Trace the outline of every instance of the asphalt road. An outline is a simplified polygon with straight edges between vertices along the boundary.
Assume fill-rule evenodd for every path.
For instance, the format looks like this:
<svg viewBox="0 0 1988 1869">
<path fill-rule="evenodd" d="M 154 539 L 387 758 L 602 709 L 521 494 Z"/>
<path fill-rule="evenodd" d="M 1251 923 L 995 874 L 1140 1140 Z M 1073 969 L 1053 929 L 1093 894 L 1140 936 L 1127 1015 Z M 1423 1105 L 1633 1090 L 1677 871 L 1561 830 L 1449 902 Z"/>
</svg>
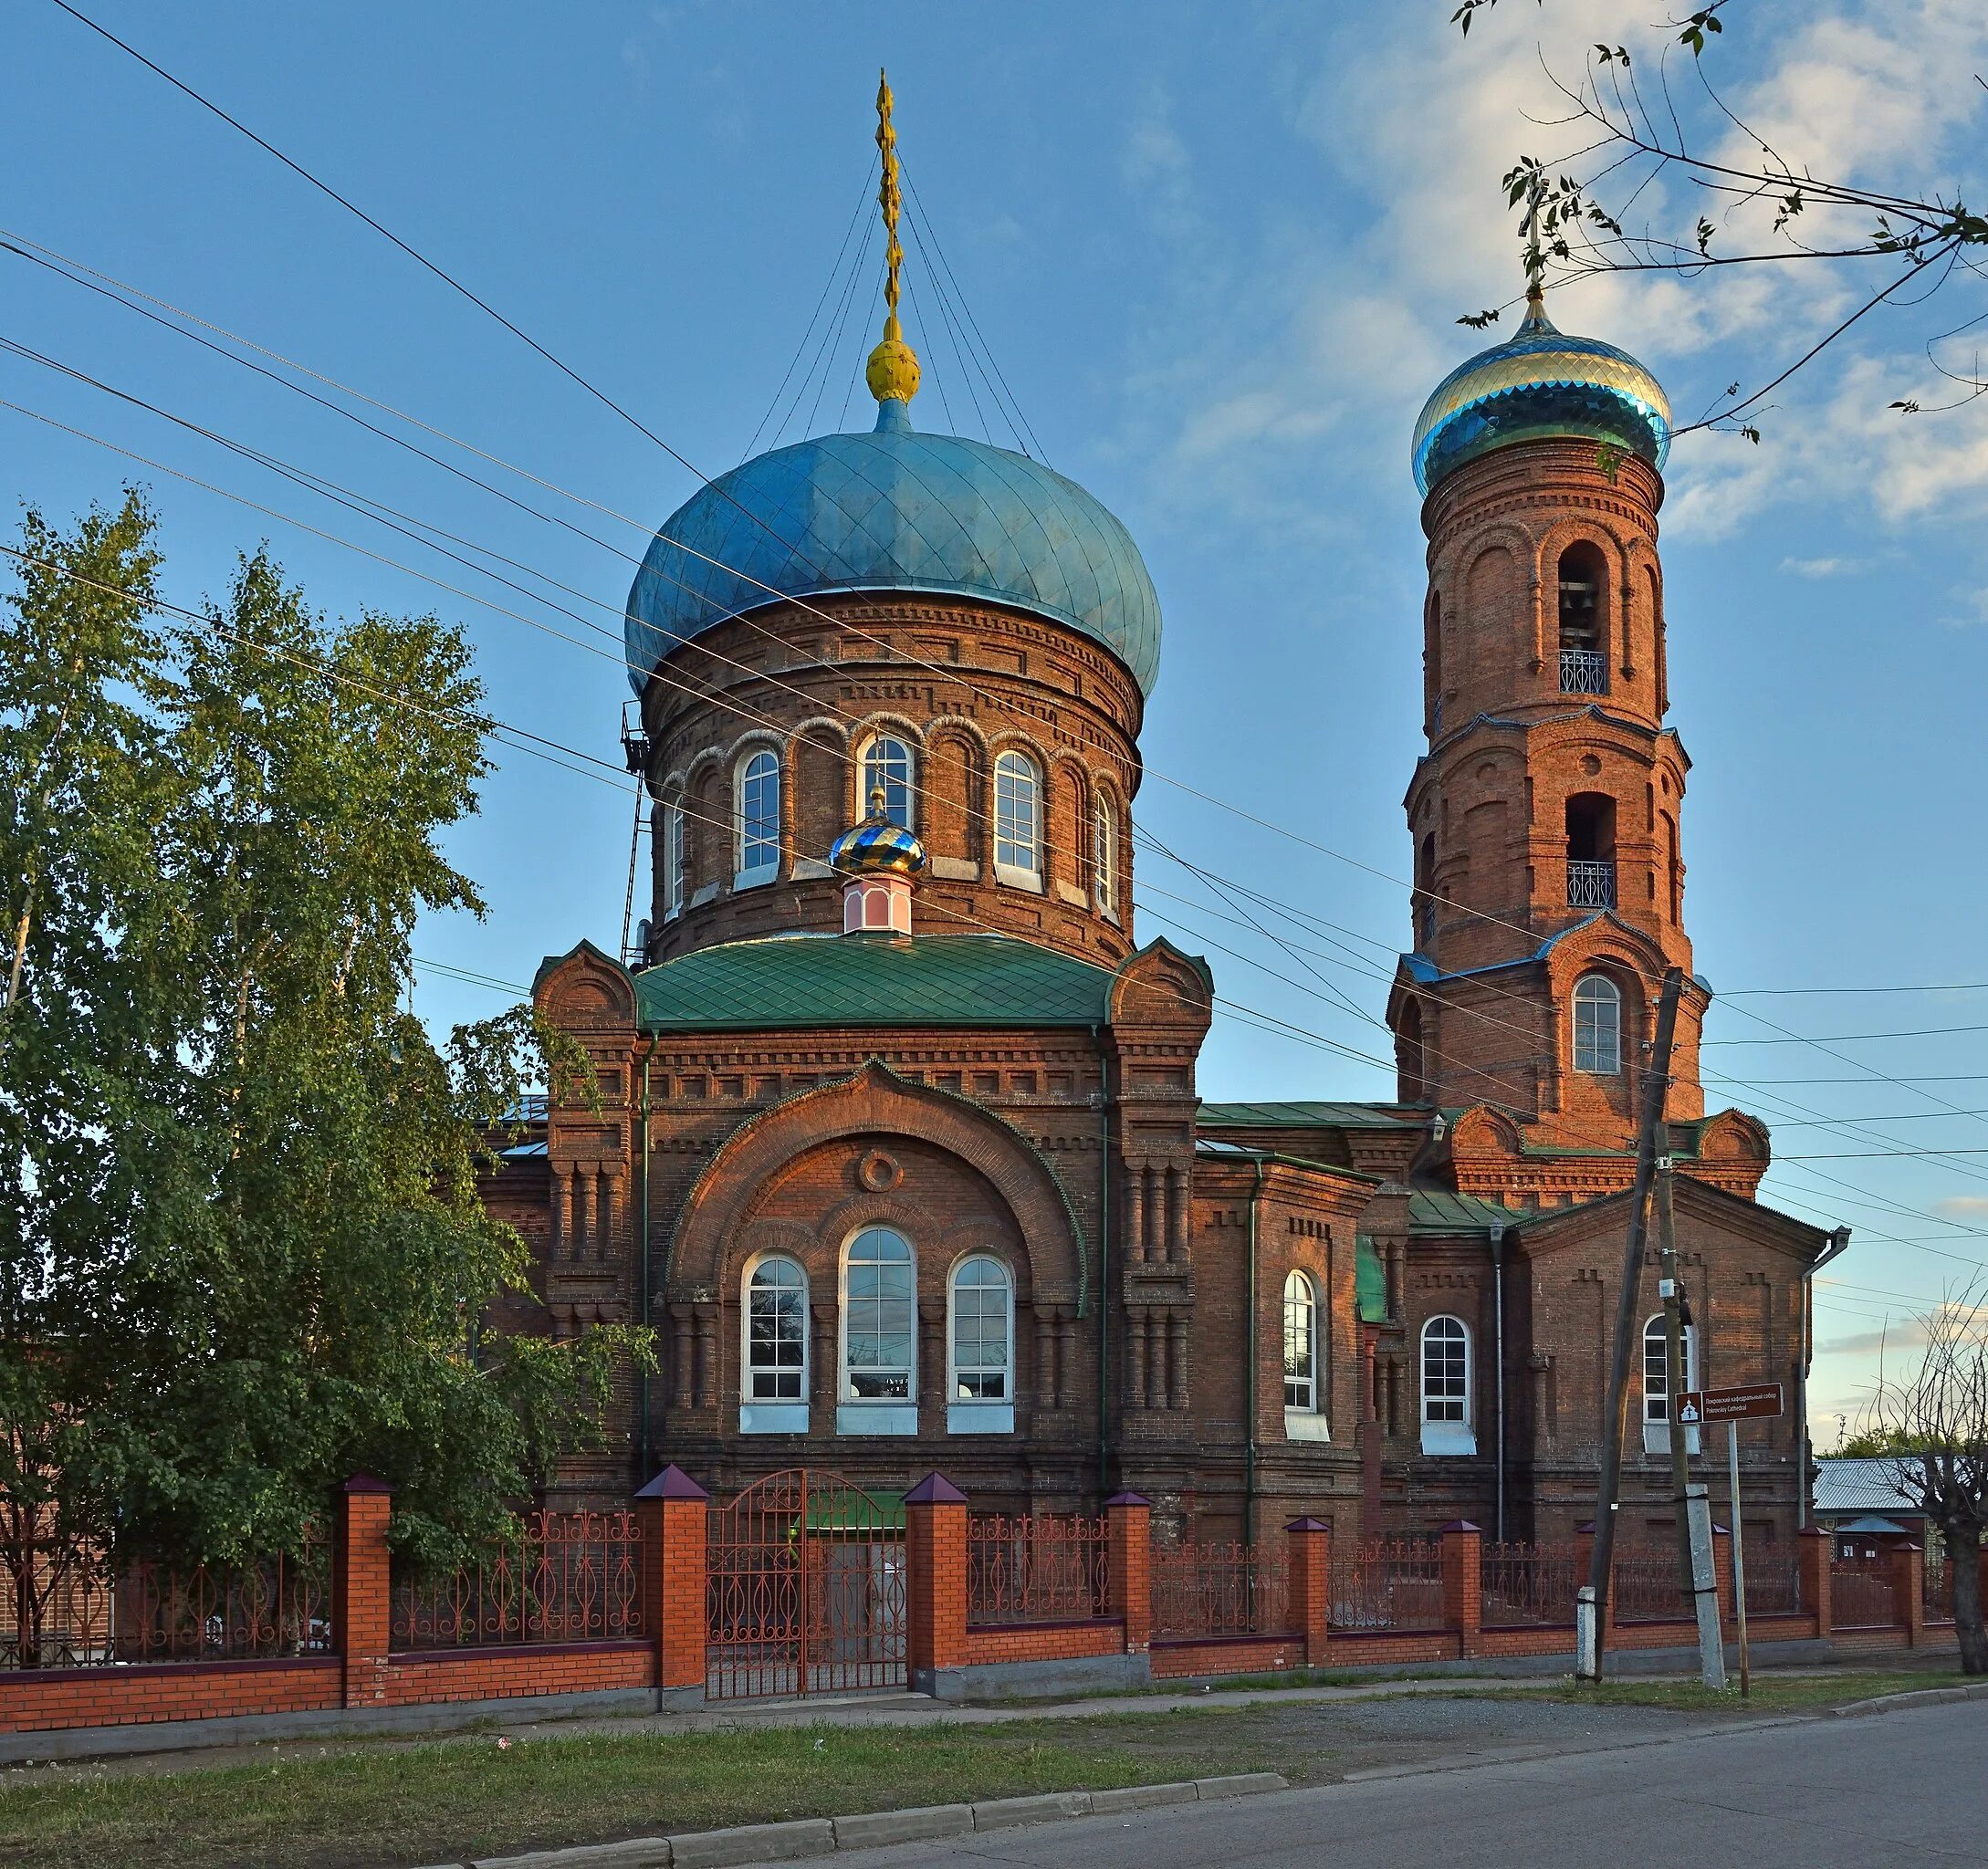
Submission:
<svg viewBox="0 0 1988 1869">
<path fill-rule="evenodd" d="M 1564 1756 L 1436 1770 L 1191 1806 L 833 1855 L 837 1869 L 868 1869 L 959 1862 L 1110 1869 L 1240 1869 L 1249 1864 L 1329 1864 L 1337 1869 L 1472 1869 L 1474 1865 L 1661 1865 L 1675 1869 L 1894 1869 L 1919 1864 L 1988 1864 L 1988 1700 L 1929 1705 L 1876 1717 L 1813 1719 Z"/>
</svg>

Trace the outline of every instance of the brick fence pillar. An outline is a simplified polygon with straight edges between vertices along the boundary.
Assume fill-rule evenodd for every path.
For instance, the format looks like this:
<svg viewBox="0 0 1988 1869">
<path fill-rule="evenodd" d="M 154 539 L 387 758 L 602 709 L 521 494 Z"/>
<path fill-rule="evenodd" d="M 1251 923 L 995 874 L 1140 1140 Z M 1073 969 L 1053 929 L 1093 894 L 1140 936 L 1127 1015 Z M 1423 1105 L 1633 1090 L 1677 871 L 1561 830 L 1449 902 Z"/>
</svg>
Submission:
<svg viewBox="0 0 1988 1869">
<path fill-rule="evenodd" d="M 706 1490 L 673 1462 L 635 1494 L 636 1510 L 643 1531 L 643 1592 L 646 1628 L 656 1645 L 656 1684 L 660 1697 L 677 1701 L 702 1699 L 706 1677 L 706 1646 L 708 1628 L 707 1554 L 709 1497 Z"/>
<path fill-rule="evenodd" d="M 1473 1522 L 1459 1519 L 1441 1526 L 1441 1586 L 1445 1625 L 1459 1632 L 1460 1657 L 1470 1658 L 1482 1653 L 1481 1531 Z"/>
<path fill-rule="evenodd" d="M 1800 1600 L 1805 1610 L 1815 1617 L 1816 1637 L 1827 1639 L 1834 1622 L 1831 1587 L 1834 1539 L 1829 1532 L 1813 1526 L 1797 1534 Z"/>
<path fill-rule="evenodd" d="M 942 1676 L 965 1665 L 968 1598 L 968 1496 L 936 1471 L 916 1484 L 905 1496 L 906 1637 L 909 1686 L 915 1693 L 939 1694 Z"/>
<path fill-rule="evenodd" d="M 1125 1654 L 1139 1655 L 1148 1650 L 1153 1617 L 1151 1551 L 1150 1500 L 1130 1491 L 1117 1494 L 1105 1501 L 1109 1532 L 1109 1615 L 1123 1619 Z"/>
<path fill-rule="evenodd" d="M 1721 1627 L 1736 1624 L 1737 1613 L 1733 1567 L 1733 1542 L 1730 1528 L 1716 1523 L 1712 1526 L 1714 1573 Z"/>
<path fill-rule="evenodd" d="M 1891 1572 L 1894 1624 L 1904 1627 L 1909 1646 L 1918 1648 L 1924 1644 L 1923 1562 L 1924 1548 L 1915 1541 L 1905 1541 L 1894 1549 L 1891 1554 Z"/>
<path fill-rule="evenodd" d="M 1303 1517 L 1290 1521 L 1285 1530 L 1289 1551 L 1290 1603 L 1286 1613 L 1292 1631 L 1303 1638 L 1306 1665 L 1316 1666 L 1326 1663 L 1331 1604 L 1330 1582 L 1330 1527 L 1315 1518 Z"/>
<path fill-rule="evenodd" d="M 334 1554 L 332 1620 L 334 1638 L 342 1662 L 342 1704 L 347 1707 L 376 1706 L 385 1701 L 391 1645 L 391 1567 L 387 1535 L 391 1519 L 392 1489 L 387 1483 L 359 1473 L 347 1481 L 340 1498 L 338 1540 Z"/>
</svg>

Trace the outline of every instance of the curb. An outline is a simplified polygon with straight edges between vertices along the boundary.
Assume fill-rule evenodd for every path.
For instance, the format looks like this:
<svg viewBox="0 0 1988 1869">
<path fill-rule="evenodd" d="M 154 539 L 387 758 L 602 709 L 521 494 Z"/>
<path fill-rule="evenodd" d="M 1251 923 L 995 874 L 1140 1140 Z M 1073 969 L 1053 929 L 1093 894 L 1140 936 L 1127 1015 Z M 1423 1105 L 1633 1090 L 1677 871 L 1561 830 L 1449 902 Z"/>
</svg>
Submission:
<svg viewBox="0 0 1988 1869">
<path fill-rule="evenodd" d="M 1830 1709 L 1831 1718 L 1847 1718 L 1877 1715 L 1918 1705 L 1969 1700 L 1988 1697 L 1988 1683 L 1916 1690 L 1907 1690 L 1851 1703 Z"/>
<path fill-rule="evenodd" d="M 948 1805 L 747 1826 L 471 1860 L 466 1869 L 716 1869 L 823 1856 L 843 1851 L 1019 1827 L 1022 1825 L 1289 1790 L 1287 1780 L 1278 1773 L 1261 1772 L 1101 1791 L 1059 1792 Z M 461 1863 L 433 1869 L 465 1869 Z"/>
</svg>

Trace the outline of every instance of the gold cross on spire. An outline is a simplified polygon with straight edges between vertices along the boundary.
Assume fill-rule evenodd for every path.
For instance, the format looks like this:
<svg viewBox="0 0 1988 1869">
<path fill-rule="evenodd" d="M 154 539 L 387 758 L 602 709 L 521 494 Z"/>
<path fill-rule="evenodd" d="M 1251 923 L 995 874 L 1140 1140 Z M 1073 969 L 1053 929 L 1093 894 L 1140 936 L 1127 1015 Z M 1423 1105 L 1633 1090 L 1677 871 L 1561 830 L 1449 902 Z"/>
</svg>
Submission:
<svg viewBox="0 0 1988 1869">
<path fill-rule="evenodd" d="M 895 132 L 892 119 L 894 98 L 885 75 L 880 71 L 875 139 L 881 157 L 882 173 L 878 197 L 886 233 L 885 318 L 883 338 L 868 358 L 865 381 L 879 403 L 894 400 L 906 403 L 917 392 L 921 371 L 915 352 L 903 338 L 898 311 L 903 250 L 897 233 L 902 203 Z"/>
</svg>

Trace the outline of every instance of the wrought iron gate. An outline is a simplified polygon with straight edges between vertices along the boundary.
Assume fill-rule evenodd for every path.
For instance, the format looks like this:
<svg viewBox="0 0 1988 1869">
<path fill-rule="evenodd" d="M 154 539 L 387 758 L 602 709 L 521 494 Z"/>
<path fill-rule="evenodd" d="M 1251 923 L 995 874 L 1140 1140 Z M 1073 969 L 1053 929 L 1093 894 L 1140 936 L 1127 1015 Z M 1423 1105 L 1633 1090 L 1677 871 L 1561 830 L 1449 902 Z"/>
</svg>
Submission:
<svg viewBox="0 0 1988 1869">
<path fill-rule="evenodd" d="M 707 1540 L 708 1596 L 706 1697 L 716 1700 L 885 1689 L 907 1685 L 903 1507 L 895 1498 L 874 1496 L 833 1473 L 797 1468 L 767 1477 L 709 1514 Z"/>
</svg>

